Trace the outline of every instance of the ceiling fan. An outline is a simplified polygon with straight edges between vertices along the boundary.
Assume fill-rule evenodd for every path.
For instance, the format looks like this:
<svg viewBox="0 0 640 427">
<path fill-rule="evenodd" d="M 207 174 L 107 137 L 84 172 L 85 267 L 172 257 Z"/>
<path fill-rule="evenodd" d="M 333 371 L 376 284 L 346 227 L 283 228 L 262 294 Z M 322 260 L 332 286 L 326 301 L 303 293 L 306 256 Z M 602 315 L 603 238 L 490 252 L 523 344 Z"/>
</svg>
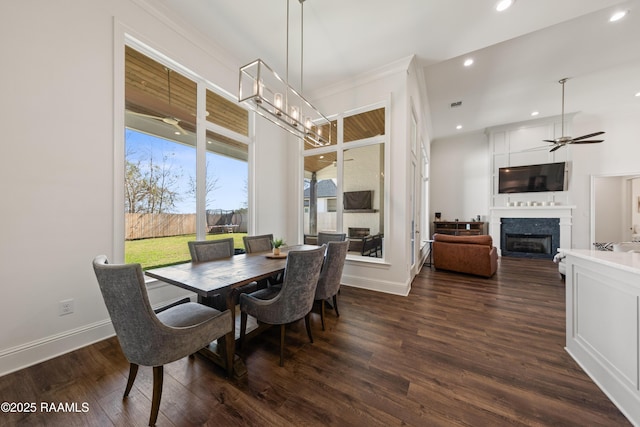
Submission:
<svg viewBox="0 0 640 427">
<path fill-rule="evenodd" d="M 568 144 L 600 143 L 605 140 L 590 140 L 586 139 L 589 138 L 600 135 L 606 133 L 602 131 L 589 134 L 574 138 L 570 136 L 564 136 L 564 87 L 566 82 L 569 78 L 564 78 L 558 81 L 562 86 L 562 99 L 561 132 L 562 136 L 553 140 L 543 140 L 544 142 L 548 142 L 553 144 L 552 149 L 551 147 L 550 152 L 553 152 L 564 146 Z"/>
<path fill-rule="evenodd" d="M 321 157 L 321 158 L 318 159 L 319 162 L 324 163 L 331 163 L 335 168 L 337 165 L 337 160 L 333 160 L 325 159 Z M 342 160 L 345 162 L 348 161 L 352 161 L 355 159 L 351 158 L 347 158 Z"/>
<path fill-rule="evenodd" d="M 178 118 L 170 116 L 158 116 L 149 114 L 141 113 L 129 110 L 130 113 L 137 116 L 158 120 L 164 123 L 172 126 L 177 129 L 176 135 L 177 134 L 187 135 L 187 133 L 180 125 L 180 121 Z M 170 107 L 171 105 L 171 74 L 172 70 L 166 67 L 164 68 L 167 73 L 167 83 L 168 101 Z"/>
<path fill-rule="evenodd" d="M 187 133 L 180 125 L 180 120 L 174 117 L 166 117 L 156 116 L 148 114 L 140 113 L 129 110 L 128 112 L 132 114 L 137 116 L 149 118 L 161 121 L 166 124 L 171 125 L 177 129 L 181 134 L 186 135 Z"/>
</svg>

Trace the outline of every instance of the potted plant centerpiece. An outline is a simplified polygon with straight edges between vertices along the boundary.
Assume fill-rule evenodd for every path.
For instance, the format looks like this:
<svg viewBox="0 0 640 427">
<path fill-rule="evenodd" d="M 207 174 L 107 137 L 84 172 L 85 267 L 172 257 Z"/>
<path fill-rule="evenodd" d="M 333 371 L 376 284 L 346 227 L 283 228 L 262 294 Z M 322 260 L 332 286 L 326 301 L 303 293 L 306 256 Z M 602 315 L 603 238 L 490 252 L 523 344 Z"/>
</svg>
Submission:
<svg viewBox="0 0 640 427">
<path fill-rule="evenodd" d="M 273 249 L 273 255 L 275 256 L 279 256 L 280 254 L 280 250 L 281 246 L 285 245 L 285 243 L 283 239 L 281 238 L 277 238 L 272 241 Z"/>
</svg>

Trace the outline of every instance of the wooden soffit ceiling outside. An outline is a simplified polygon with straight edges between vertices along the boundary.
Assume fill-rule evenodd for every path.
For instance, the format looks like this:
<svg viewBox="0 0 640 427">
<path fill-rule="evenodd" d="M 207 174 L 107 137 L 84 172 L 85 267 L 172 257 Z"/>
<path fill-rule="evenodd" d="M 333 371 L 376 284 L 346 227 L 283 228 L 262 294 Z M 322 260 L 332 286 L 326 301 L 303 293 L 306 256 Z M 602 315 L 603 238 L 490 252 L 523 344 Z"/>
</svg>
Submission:
<svg viewBox="0 0 640 427">
<path fill-rule="evenodd" d="M 179 120 L 181 127 L 190 132 L 195 132 L 197 84 L 186 76 L 163 65 L 130 47 L 125 46 L 125 106 L 128 111 L 162 117 L 171 117 Z M 248 136 L 248 112 L 236 103 L 228 100 L 212 91 L 207 90 L 206 102 L 207 120 L 224 127 L 244 136 Z"/>
<path fill-rule="evenodd" d="M 179 119 L 179 125 L 188 132 L 195 133 L 197 83 L 176 71 L 171 69 L 126 45 L 125 50 L 125 108 L 131 112 L 155 116 L 160 120 L 165 117 Z M 230 101 L 208 89 L 206 95 L 207 120 L 244 136 L 248 136 L 248 111 L 235 102 Z M 344 118 L 344 142 L 346 143 L 385 134 L 385 108 L 373 110 Z M 316 156 L 305 157 L 305 170 L 313 172 L 321 169 L 336 160 L 335 153 L 325 153 L 323 160 Z M 224 136 L 208 132 L 208 137 L 214 136 L 217 141 L 234 146 L 238 149 L 246 150 L 246 145 Z M 331 124 L 332 141 L 335 146 L 337 139 L 337 127 L 335 121 Z M 305 143 L 305 149 L 313 148 Z"/>
</svg>

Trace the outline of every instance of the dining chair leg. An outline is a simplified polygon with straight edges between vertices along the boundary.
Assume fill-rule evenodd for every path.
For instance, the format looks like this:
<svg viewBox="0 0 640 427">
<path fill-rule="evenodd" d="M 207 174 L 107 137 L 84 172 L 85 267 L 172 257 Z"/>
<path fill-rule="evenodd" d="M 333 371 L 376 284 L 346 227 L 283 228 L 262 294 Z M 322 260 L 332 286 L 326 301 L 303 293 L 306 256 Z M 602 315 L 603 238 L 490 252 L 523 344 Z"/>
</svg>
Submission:
<svg viewBox="0 0 640 427">
<path fill-rule="evenodd" d="M 151 413 L 150 415 L 149 426 L 154 426 L 156 422 L 158 416 L 161 398 L 163 383 L 163 365 L 159 366 L 153 366 L 153 391 Z"/>
<path fill-rule="evenodd" d="M 285 335 L 285 325 L 283 324 L 279 326 L 281 330 L 280 343 L 280 367 L 284 366 L 284 355 Z"/>
<path fill-rule="evenodd" d="M 123 399 L 128 396 L 131 389 L 135 380 L 138 370 L 139 365 L 132 363 L 130 363 L 130 370 L 128 379 L 127 383 L 123 397 Z"/>
<path fill-rule="evenodd" d="M 248 316 L 246 312 L 241 312 L 240 334 L 238 345 L 238 348 L 241 349 L 244 341 L 246 331 L 247 317 Z"/>
<path fill-rule="evenodd" d="M 323 298 L 321 301 L 320 315 L 321 313 L 321 320 L 322 330 L 325 331 L 325 301 Z"/>
<path fill-rule="evenodd" d="M 305 323 L 308 336 L 311 343 L 313 343 L 313 339 L 311 330 L 310 319 L 310 311 L 305 317 Z"/>
<path fill-rule="evenodd" d="M 336 313 L 336 316 L 339 317 L 340 315 L 338 310 L 337 299 L 337 294 L 333 296 L 333 306 Z"/>
</svg>

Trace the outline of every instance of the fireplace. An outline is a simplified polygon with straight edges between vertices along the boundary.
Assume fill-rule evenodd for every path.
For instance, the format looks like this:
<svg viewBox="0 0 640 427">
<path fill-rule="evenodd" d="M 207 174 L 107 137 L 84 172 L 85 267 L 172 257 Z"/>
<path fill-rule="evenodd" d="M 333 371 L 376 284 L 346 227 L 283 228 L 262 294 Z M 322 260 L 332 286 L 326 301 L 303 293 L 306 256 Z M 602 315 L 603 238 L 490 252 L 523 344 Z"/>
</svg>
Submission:
<svg viewBox="0 0 640 427">
<path fill-rule="evenodd" d="M 552 258 L 556 253 L 558 248 L 572 248 L 572 211 L 576 206 L 556 203 L 552 206 L 495 206 L 490 208 L 490 216 L 489 233 L 492 237 L 494 245 L 499 249 L 499 255 L 506 255 L 502 252 L 506 238 L 506 231 L 510 234 L 551 235 L 551 254 L 542 258 Z M 504 226 L 513 226 L 513 220 L 517 220 L 515 226 L 519 228 L 503 231 Z M 551 231 L 536 226 L 535 224 L 551 228 Z M 522 257 L 522 253 L 516 253 L 510 255 Z M 544 224 L 546 220 L 550 220 L 550 224 Z M 519 222 L 524 220 L 524 226 Z M 533 257 L 541 257 L 539 254 Z"/>
<path fill-rule="evenodd" d="M 559 246 L 560 234 L 560 229 L 559 218 L 502 218 L 501 225 L 501 255 L 506 256 L 519 257 L 552 259 L 556 252 Z"/>
<path fill-rule="evenodd" d="M 505 249 L 507 253 L 515 252 L 527 254 L 551 254 L 552 235 L 510 234 L 506 234 Z"/>
</svg>

